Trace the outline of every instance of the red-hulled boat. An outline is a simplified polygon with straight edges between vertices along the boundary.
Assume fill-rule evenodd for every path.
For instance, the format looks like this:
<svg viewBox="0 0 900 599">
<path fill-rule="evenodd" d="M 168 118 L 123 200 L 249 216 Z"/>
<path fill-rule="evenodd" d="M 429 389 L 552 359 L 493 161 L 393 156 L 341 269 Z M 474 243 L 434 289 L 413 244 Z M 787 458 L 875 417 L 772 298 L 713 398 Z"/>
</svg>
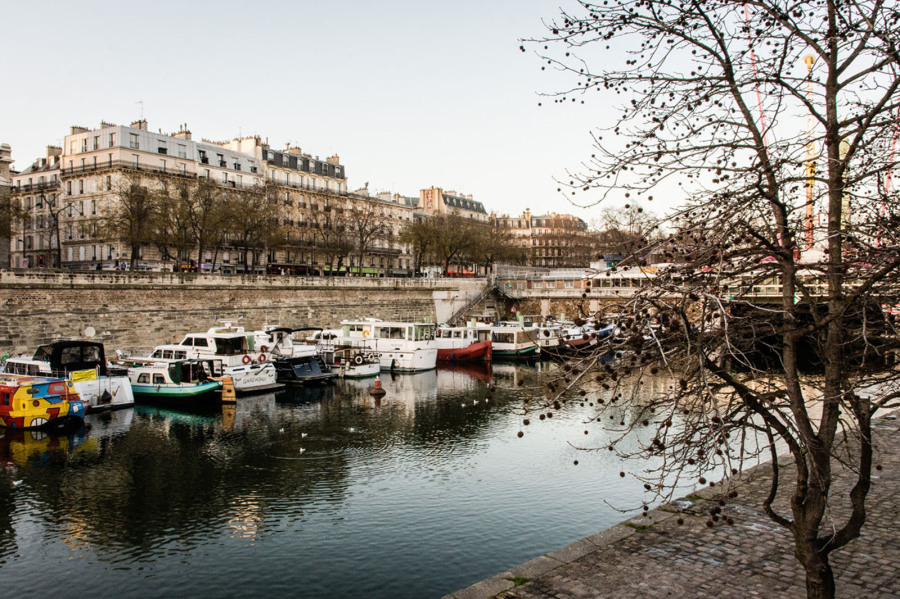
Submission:
<svg viewBox="0 0 900 599">
<path fill-rule="evenodd" d="M 473 327 L 456 327 L 440 326 L 434 334 L 438 349 L 437 360 L 442 361 L 481 361 L 490 362 L 492 357 L 492 344 L 489 331 L 480 331 Z"/>
</svg>

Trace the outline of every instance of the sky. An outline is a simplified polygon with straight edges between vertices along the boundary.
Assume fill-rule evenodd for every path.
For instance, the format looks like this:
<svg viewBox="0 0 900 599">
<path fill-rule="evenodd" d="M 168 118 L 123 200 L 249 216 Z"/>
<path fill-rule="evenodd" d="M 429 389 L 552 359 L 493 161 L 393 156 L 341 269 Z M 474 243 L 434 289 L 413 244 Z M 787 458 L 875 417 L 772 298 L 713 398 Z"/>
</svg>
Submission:
<svg viewBox="0 0 900 599">
<path fill-rule="evenodd" d="M 370 192 L 390 191 L 413 197 L 431 185 L 471 195 L 491 213 L 517 215 L 525 210 L 576 214 L 590 222 L 599 216 L 599 208 L 581 210 L 556 191 L 560 180 L 592 153 L 590 131 L 612 112 L 600 103 L 556 105 L 538 96 L 566 83 L 560 75 L 542 72 L 536 55 L 519 51 L 520 39 L 542 35 L 545 26 L 570 0 L 462 0 L 439 2 L 425 0 L 245 2 L 227 0 L 131 2 L 84 0 L 4 3 L 4 32 L 0 44 L 7 66 L 6 88 L 0 95 L 0 142 L 11 143 L 15 169 L 21 170 L 44 155 L 46 144 L 59 145 L 72 125 L 96 128 L 101 120 L 126 125 L 144 116 L 153 131 L 173 132 L 186 122 L 195 139 L 223 140 L 257 134 L 279 149 L 290 143 L 322 159 L 337 152 L 346 168 L 350 191 L 368 184 Z"/>
</svg>

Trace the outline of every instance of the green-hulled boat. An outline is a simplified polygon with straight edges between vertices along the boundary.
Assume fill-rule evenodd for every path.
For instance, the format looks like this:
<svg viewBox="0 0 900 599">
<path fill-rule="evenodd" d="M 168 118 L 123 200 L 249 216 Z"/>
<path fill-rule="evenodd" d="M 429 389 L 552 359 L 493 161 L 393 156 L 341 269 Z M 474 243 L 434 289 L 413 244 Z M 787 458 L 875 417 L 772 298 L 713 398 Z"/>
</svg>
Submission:
<svg viewBox="0 0 900 599">
<path fill-rule="evenodd" d="M 213 380 L 212 376 L 221 375 L 221 363 L 217 371 L 215 361 L 190 359 L 182 360 L 148 360 L 132 360 L 126 364 L 133 391 L 137 398 L 153 400 L 198 400 L 204 398 L 210 398 L 221 389 L 223 384 L 221 380 Z"/>
</svg>

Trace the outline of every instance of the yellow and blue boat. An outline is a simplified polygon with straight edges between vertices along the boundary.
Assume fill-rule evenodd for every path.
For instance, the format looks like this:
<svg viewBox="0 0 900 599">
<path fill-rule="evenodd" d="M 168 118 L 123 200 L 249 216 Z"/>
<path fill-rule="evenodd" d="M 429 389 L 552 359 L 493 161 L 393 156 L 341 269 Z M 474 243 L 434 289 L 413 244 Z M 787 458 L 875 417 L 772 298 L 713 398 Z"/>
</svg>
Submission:
<svg viewBox="0 0 900 599">
<path fill-rule="evenodd" d="M 71 380 L 48 377 L 35 377 L 11 375 L 0 375 L 0 426 L 13 429 L 64 428 L 68 426 L 80 426 L 83 422 L 85 411 L 85 405 Z"/>
</svg>

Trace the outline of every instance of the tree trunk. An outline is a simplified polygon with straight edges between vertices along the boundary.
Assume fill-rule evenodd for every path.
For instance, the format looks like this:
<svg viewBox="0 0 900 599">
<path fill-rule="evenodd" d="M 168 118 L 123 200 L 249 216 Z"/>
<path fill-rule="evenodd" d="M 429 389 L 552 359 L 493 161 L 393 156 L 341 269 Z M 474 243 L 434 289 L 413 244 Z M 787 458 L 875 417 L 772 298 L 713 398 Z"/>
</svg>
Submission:
<svg viewBox="0 0 900 599">
<path fill-rule="evenodd" d="M 835 587 L 833 571 L 828 560 L 828 555 L 823 556 L 817 553 L 812 559 L 806 560 L 803 563 L 806 575 L 807 599 L 835 599 Z"/>
</svg>

